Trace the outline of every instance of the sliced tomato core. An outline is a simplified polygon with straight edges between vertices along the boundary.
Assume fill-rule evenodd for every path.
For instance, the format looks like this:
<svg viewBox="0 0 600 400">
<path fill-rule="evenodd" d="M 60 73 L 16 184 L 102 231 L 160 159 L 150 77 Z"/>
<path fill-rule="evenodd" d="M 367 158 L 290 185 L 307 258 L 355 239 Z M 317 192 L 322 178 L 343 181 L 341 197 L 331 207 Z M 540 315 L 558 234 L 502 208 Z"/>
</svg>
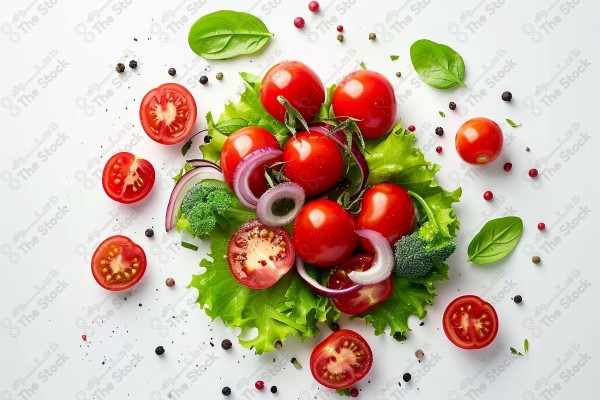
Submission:
<svg viewBox="0 0 600 400">
<path fill-rule="evenodd" d="M 93 255 L 92 264 L 92 269 L 93 275 L 97 282 L 104 288 L 110 290 L 123 290 L 132 286 L 140 280 L 144 273 L 146 268 L 146 257 L 142 248 L 126 237 L 118 235 L 114 236 L 108 238 L 100 244 Z"/>
</svg>

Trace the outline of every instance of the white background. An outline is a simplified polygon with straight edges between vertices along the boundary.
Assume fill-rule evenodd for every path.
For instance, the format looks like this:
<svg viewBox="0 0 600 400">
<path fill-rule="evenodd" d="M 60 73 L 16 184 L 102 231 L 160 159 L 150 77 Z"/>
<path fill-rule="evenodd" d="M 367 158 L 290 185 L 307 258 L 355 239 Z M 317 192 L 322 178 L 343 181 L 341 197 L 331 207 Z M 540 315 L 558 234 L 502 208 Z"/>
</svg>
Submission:
<svg viewBox="0 0 600 400">
<path fill-rule="evenodd" d="M 377 337 L 361 322 L 341 323 L 364 334 L 373 349 L 375 362 L 370 375 L 358 385 L 364 399 L 599 399 L 600 338 L 598 253 L 595 229 L 597 225 L 598 159 L 597 119 L 599 103 L 598 3 L 591 0 L 505 1 L 499 0 L 445 1 L 360 1 L 322 0 L 319 14 L 309 14 L 306 1 L 223 1 L 30 0 L 0 3 L 2 157 L 0 161 L 0 196 L 4 218 L 0 235 L 2 273 L 0 399 L 167 399 L 219 399 L 222 386 L 229 385 L 237 399 L 273 398 L 273 394 L 252 389 L 257 378 L 278 386 L 280 399 L 336 399 L 334 392 L 316 386 L 308 369 L 309 352 L 329 331 L 303 343 L 290 339 L 280 351 L 258 357 L 236 343 L 229 353 L 219 347 L 222 338 L 234 339 L 234 333 L 217 321 L 213 323 L 194 305 L 196 291 L 185 289 L 207 246 L 195 252 L 179 248 L 180 236 L 163 232 L 163 217 L 173 177 L 184 161 L 179 146 L 165 147 L 151 141 L 139 128 L 138 101 L 148 90 L 164 82 L 177 81 L 188 87 L 196 97 L 201 118 L 210 110 L 218 114 L 224 102 L 241 89 L 240 70 L 262 75 L 275 62 L 293 58 L 310 64 L 329 86 L 364 61 L 369 68 L 386 74 L 394 84 L 402 120 L 417 127 L 418 144 L 429 159 L 443 165 L 438 180 L 447 188 L 463 187 L 463 197 L 456 209 L 462 225 L 458 238 L 459 249 L 451 260 L 450 280 L 437 286 L 439 295 L 421 327 L 415 319 L 407 342 L 399 343 L 386 336 Z M 262 18 L 275 36 L 261 55 L 211 63 L 196 56 L 187 45 L 188 28 L 200 15 L 222 8 L 246 10 Z M 149 271 L 131 293 L 115 294 L 102 290 L 91 277 L 89 261 L 97 242 L 118 233 L 129 236 L 147 251 Z M 494 303 L 500 319 L 500 333 L 491 347 L 478 351 L 463 351 L 453 346 L 441 331 L 441 316 L 446 305 L 458 295 L 474 293 Z M 102 192 L 99 175 L 107 157 L 124 149 L 148 159 L 157 169 L 157 182 L 150 196 L 138 204 L 121 207 Z M 440 91 L 421 84 L 409 61 L 409 44 L 422 37 L 451 45 L 465 58 L 468 89 Z M 486 220 L 510 214 L 520 215 L 525 223 L 524 234 L 515 252 L 502 262 L 482 267 L 465 262 L 466 244 Z M 459 161 L 453 147 L 454 132 L 468 117 L 487 116 L 502 123 L 506 139 L 502 157 L 488 167 L 472 168 Z M 116 75 L 114 64 L 138 59 L 139 69 Z M 509 345 L 521 349 L 524 338 L 530 340 L 530 352 L 523 358 L 509 355 Z M 296 30 L 291 21 L 300 14 L 308 21 L 304 30 Z M 336 41 L 336 24 L 344 24 L 345 42 Z M 413 375 L 411 384 L 397 386 L 404 371 Z M 500 101 L 504 89 L 515 95 L 511 104 Z M 508 117 L 524 125 L 516 130 L 502 122 Z M 305 368 L 299 372 L 288 361 L 295 356 Z M 426 352 L 420 365 L 413 355 L 418 347 Z M 149 240 L 142 232 L 152 225 L 157 235 Z M 158 344 L 167 348 L 162 359 L 153 354 Z M 534 181 L 526 174 L 532 166 L 541 171 Z M 492 203 L 482 200 L 485 189 L 495 193 Z M 447 132 L 441 140 L 433 133 L 437 125 Z M 177 281 L 173 289 L 163 285 L 169 275 Z M 506 160 L 514 164 L 508 175 L 501 168 Z M 454 113 L 446 107 L 451 99 L 460 106 Z M 197 82 L 205 72 L 210 80 L 206 87 Z M 516 306 L 510 297 L 523 295 L 524 303 Z M 535 267 L 530 256 L 541 255 L 543 262 Z M 175 79 L 166 74 L 169 66 L 178 69 Z M 540 234 L 535 227 L 542 220 L 548 229 Z M 378 32 L 376 42 L 366 39 L 370 31 Z M 220 83 L 214 77 L 219 70 L 226 76 Z M 441 156 L 434 151 L 437 145 L 445 147 Z M 200 156 L 196 147 L 187 156 Z M 390 62 L 391 53 L 401 58 Z"/>
</svg>

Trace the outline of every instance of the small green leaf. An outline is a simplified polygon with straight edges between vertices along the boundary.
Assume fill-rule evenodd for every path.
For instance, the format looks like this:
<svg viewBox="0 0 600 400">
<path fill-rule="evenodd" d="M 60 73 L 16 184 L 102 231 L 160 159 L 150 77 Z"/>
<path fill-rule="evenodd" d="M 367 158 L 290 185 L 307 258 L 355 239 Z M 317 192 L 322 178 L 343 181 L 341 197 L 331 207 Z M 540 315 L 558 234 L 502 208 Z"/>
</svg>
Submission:
<svg viewBox="0 0 600 400">
<path fill-rule="evenodd" d="M 486 264 L 494 262 L 503 258 L 509 254 L 515 247 L 519 241 L 523 230 L 523 222 L 519 217 L 513 216 L 501 218 L 488 221 L 471 241 L 467 250 L 468 260 L 478 264 Z"/>
<path fill-rule="evenodd" d="M 182 156 L 185 156 L 191 147 L 192 143 L 192 141 L 191 139 L 187 141 L 181 149 Z"/>
<path fill-rule="evenodd" d="M 525 339 L 524 342 L 524 352 L 527 353 L 528 353 L 529 348 L 529 344 L 528 339 Z"/>
<path fill-rule="evenodd" d="M 350 388 L 346 388 L 344 389 L 337 389 L 336 392 L 339 396 L 346 397 L 350 397 Z"/>
<path fill-rule="evenodd" d="M 399 59 L 399 56 L 397 55 L 390 55 L 390 57 L 391 61 L 395 61 Z"/>
<path fill-rule="evenodd" d="M 198 250 L 198 246 L 194 245 L 194 244 L 183 241 L 181 241 L 181 246 L 188 249 L 195 251 L 197 251 Z"/>
<path fill-rule="evenodd" d="M 439 114 L 440 116 L 445 118 L 445 113 L 443 111 L 439 111 Z"/>
<path fill-rule="evenodd" d="M 512 354 L 516 355 L 523 356 L 523 354 L 515 349 L 516 348 L 510 347 L 510 350 Z"/>
<path fill-rule="evenodd" d="M 512 127 L 514 128 L 521 127 L 522 125 L 521 123 L 517 124 L 515 122 L 508 118 L 506 118 L 507 123 Z"/>
<path fill-rule="evenodd" d="M 367 68 L 366 63 L 365 65 L 364 61 L 361 60 L 360 65 L 363 70 L 366 70 Z"/>
<path fill-rule="evenodd" d="M 286 111 L 284 117 L 285 124 L 289 130 L 292 135 L 296 135 L 296 122 L 298 121 L 304 128 L 308 133 L 309 128 L 307 123 L 298 110 L 295 109 L 282 95 L 277 97 L 278 102 L 283 105 Z"/>
<path fill-rule="evenodd" d="M 421 39 L 413 43 L 410 49 L 410 55 L 413 66 L 415 70 L 423 81 L 430 86 L 440 89 L 446 89 L 451 88 L 459 84 L 464 87 L 467 87 L 462 80 L 465 73 L 465 67 L 463 59 L 458 53 L 448 46 L 425 39 Z"/>
</svg>

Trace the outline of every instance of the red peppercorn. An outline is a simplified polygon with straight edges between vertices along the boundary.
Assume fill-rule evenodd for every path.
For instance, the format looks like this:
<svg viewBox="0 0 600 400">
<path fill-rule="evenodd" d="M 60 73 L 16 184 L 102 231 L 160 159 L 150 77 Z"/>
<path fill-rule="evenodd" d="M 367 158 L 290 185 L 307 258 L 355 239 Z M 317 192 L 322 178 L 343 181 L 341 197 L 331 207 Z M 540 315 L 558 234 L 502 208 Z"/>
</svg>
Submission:
<svg viewBox="0 0 600 400">
<path fill-rule="evenodd" d="M 506 162 L 503 167 L 505 172 L 510 172 L 512 168 L 512 163 L 508 162 Z"/>
<path fill-rule="evenodd" d="M 350 397 L 356 398 L 357 396 L 358 398 L 359 392 L 357 388 L 356 388 L 352 388 L 354 389 L 351 389 L 349 393 Z"/>
<path fill-rule="evenodd" d="M 530 169 L 528 173 L 531 178 L 534 178 L 538 176 L 538 170 L 534 168 Z"/>
<path fill-rule="evenodd" d="M 484 200 L 489 201 L 493 199 L 493 193 L 490 191 L 485 191 L 483 195 Z"/>
<path fill-rule="evenodd" d="M 336 29 L 337 29 L 338 32 L 343 32 L 344 28 L 342 25 L 338 25 Z"/>
<path fill-rule="evenodd" d="M 441 153 L 443 149 L 441 146 L 437 146 L 436 148 L 436 152 L 439 153 Z"/>
<path fill-rule="evenodd" d="M 263 390 L 264 388 L 264 381 L 260 380 L 259 380 L 255 382 L 255 388 L 259 390 Z"/>
<path fill-rule="evenodd" d="M 546 227 L 545 224 L 546 223 L 540 222 L 537 227 L 539 228 L 537 229 L 541 231 L 545 230 Z"/>
<path fill-rule="evenodd" d="M 408 129 L 410 132 L 414 132 L 416 129 L 414 125 L 410 125 L 408 128 Z"/>
<path fill-rule="evenodd" d="M 294 19 L 294 26 L 299 29 L 302 29 L 305 25 L 305 21 L 302 17 L 298 17 Z"/>
<path fill-rule="evenodd" d="M 319 3 L 316 1 L 311 1 L 308 5 L 309 10 L 312 12 L 317 12 L 319 9 Z"/>
</svg>

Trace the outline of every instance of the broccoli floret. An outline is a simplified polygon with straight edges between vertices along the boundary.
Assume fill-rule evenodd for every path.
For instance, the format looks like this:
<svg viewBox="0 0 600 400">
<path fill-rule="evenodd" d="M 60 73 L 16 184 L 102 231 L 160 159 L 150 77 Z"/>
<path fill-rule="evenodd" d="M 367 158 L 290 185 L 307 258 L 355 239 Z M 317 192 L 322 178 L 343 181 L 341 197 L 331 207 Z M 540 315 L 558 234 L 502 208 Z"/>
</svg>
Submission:
<svg viewBox="0 0 600 400">
<path fill-rule="evenodd" d="M 409 278 L 415 278 L 422 277 L 430 273 L 433 267 L 434 263 L 443 261 L 449 257 L 456 249 L 456 245 L 451 241 L 446 241 L 441 244 L 434 247 L 428 244 L 420 235 L 420 230 L 407 236 L 400 238 L 395 245 L 395 263 L 394 272 L 398 277 Z"/>
</svg>

